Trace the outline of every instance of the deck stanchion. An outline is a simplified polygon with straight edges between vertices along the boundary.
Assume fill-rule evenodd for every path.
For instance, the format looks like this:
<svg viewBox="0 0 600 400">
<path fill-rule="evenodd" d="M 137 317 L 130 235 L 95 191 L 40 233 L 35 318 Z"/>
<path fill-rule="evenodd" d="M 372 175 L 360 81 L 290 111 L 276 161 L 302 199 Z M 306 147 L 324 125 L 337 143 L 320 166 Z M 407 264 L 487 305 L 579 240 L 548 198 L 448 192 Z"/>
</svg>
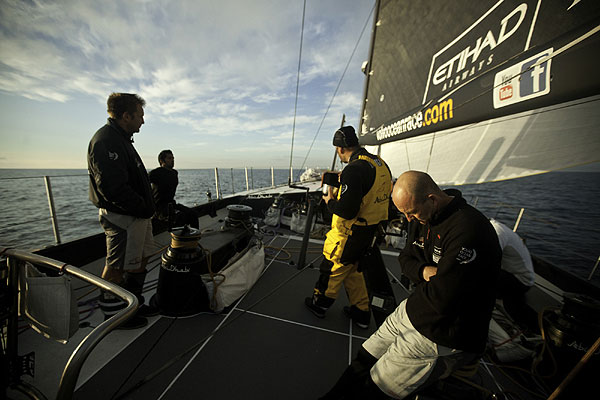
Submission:
<svg viewBox="0 0 600 400">
<path fill-rule="evenodd" d="M 248 173 L 248 169 L 249 168 L 245 167 L 245 171 L 246 185 L 246 191 L 250 190 L 249 189 L 249 182 Z"/>
<path fill-rule="evenodd" d="M 600 256 L 599 256 L 590 274 L 587 279 L 588 281 L 591 280 L 591 279 L 595 272 L 600 262 Z"/>
<path fill-rule="evenodd" d="M 521 208 L 518 216 L 517 219 L 513 228 L 513 232 L 516 232 L 517 230 L 523 215 L 525 208 Z"/>
<path fill-rule="evenodd" d="M 235 194 L 234 185 L 234 181 L 233 168 L 231 168 L 231 186 L 232 194 Z"/>
<path fill-rule="evenodd" d="M 19 297 L 18 293 L 19 277 L 19 269 L 22 262 L 17 259 L 8 256 L 7 262 L 8 270 L 7 291 L 10 296 L 10 312 L 7 321 L 6 344 L 6 352 L 7 360 L 11 363 L 17 360 L 18 356 L 18 327 L 19 323 L 18 318 L 18 302 Z M 10 368 L 9 382 L 19 378 L 17 368 Z"/>
<path fill-rule="evenodd" d="M 299 270 L 304 268 L 305 264 L 308 242 L 311 231 L 312 220 L 314 212 L 314 208 L 313 201 L 308 197 L 308 204 L 307 217 L 305 225 L 302 243 L 299 256 L 298 265 L 297 267 Z"/>
<path fill-rule="evenodd" d="M 272 187 L 275 187 L 274 176 L 274 169 L 272 165 L 271 168 L 271 175 Z"/>
<path fill-rule="evenodd" d="M 51 186 L 50 177 L 48 176 L 44 176 L 45 183 L 48 201 L 50 211 L 50 215 L 52 222 L 56 244 L 61 244 L 60 236 L 54 202 L 52 190 Z"/>
<path fill-rule="evenodd" d="M 215 179 L 216 189 L 217 199 L 221 199 L 221 194 L 219 180 L 218 172 L 218 168 L 215 167 Z"/>
<path fill-rule="evenodd" d="M 253 173 L 253 167 L 250 168 L 251 184 L 251 188 L 254 189 Z"/>
</svg>

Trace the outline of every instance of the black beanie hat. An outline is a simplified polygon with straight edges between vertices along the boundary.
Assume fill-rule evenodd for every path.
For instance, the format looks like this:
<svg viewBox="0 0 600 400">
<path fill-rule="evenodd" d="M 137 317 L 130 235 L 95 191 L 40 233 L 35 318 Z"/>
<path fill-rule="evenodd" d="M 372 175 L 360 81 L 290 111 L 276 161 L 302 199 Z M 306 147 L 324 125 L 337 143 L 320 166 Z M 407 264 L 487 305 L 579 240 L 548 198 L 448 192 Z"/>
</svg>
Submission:
<svg viewBox="0 0 600 400">
<path fill-rule="evenodd" d="M 352 126 L 344 126 L 336 131 L 334 135 L 333 141 L 333 145 L 339 147 L 349 148 L 353 147 L 358 146 L 359 142 L 354 129 Z"/>
</svg>

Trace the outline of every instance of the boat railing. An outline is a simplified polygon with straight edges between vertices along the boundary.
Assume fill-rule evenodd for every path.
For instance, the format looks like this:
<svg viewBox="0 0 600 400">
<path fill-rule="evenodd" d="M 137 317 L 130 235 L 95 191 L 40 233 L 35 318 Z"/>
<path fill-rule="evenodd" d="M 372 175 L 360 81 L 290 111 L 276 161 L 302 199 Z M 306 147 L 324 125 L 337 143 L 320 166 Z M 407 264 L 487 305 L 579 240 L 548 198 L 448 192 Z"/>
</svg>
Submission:
<svg viewBox="0 0 600 400">
<path fill-rule="evenodd" d="M 245 181 L 246 191 L 254 189 L 254 185 L 253 168 L 244 167 L 245 177 Z M 214 169 L 215 179 L 215 188 L 217 196 L 217 200 L 223 198 L 219 176 L 219 170 L 216 166 Z M 230 168 L 231 178 L 230 182 L 231 184 L 231 191 L 232 195 L 235 195 L 234 177 L 233 168 Z M 271 177 L 271 187 L 275 187 L 275 182 L 274 167 L 270 167 Z M 292 173 L 292 171 L 289 172 Z"/>
<path fill-rule="evenodd" d="M 7 286 L 12 300 L 6 338 L 7 354 L 10 362 L 15 362 L 18 358 L 18 303 L 19 289 L 18 285 L 20 268 L 26 262 L 78 278 L 101 289 L 111 293 L 127 302 L 127 306 L 111 318 L 103 322 L 90 332 L 79 344 L 73 352 L 63 370 L 56 398 L 68 400 L 72 398 L 81 369 L 89 354 L 106 335 L 128 319 L 133 316 L 138 306 L 138 300 L 134 295 L 120 287 L 86 271 L 65 263 L 39 255 L 11 248 L 0 248 L 0 255 L 7 257 L 8 274 L 7 279 Z M 16 377 L 16 385 L 20 384 L 20 377 Z"/>
<path fill-rule="evenodd" d="M 61 243 L 61 234 L 59 226 L 59 215 L 56 210 L 51 178 L 84 177 L 90 176 L 87 174 L 66 174 L 64 175 L 51 175 L 35 176 L 13 177 L 6 177 L 0 178 L 0 181 L 5 180 L 44 179 L 44 181 L 50 216 L 56 245 Z M 251 167 L 245 167 L 244 170 L 246 192 L 254 188 L 254 169 Z M 221 183 L 219 168 L 215 167 L 214 170 L 216 198 L 221 199 L 224 197 Z M 4 225 L 4 228 L 11 228 L 17 226 L 33 223 L 39 221 L 37 220 L 27 220 L 12 224 Z M 231 194 L 234 195 L 236 194 L 234 182 L 235 182 L 233 168 L 230 168 L 231 178 Z M 271 179 L 271 187 L 275 187 L 275 170 L 272 166 L 270 169 Z M 71 212 L 67 216 L 71 217 L 78 212 Z M 208 191 L 208 202 L 211 198 L 211 194 Z M 83 210 L 78 213 L 87 213 L 89 211 Z"/>
<path fill-rule="evenodd" d="M 57 215 L 52 188 L 51 178 L 60 178 L 78 176 L 88 176 L 88 174 L 74 174 L 70 175 L 41 176 L 44 180 L 45 184 L 51 221 L 53 229 L 56 244 L 60 244 L 59 213 Z M 526 208 L 517 207 L 513 205 L 502 202 L 496 202 L 491 207 L 495 218 L 503 209 L 508 208 L 515 211 L 518 210 L 518 216 L 515 221 L 513 229 L 516 233 L 524 214 Z M 573 251 L 575 257 L 584 259 L 589 262 L 594 264 L 587 279 L 588 281 L 592 279 L 600 263 L 600 256 L 596 259 L 592 259 Z M 254 179 L 253 168 L 244 167 L 246 192 L 254 188 Z M 221 184 L 220 173 L 219 169 L 215 167 L 214 170 L 217 199 L 223 199 L 223 194 Z M 532 214 L 531 210 L 528 210 L 526 219 L 548 225 L 558 227 L 558 224 L 544 218 L 540 218 Z M 235 195 L 234 177 L 233 168 L 231 168 L 231 194 Z M 0 180 L 23 179 L 29 179 L 40 178 L 40 176 L 36 177 L 20 177 L 0 178 Z M 275 177 L 274 168 L 271 166 L 271 187 L 275 187 Z M 28 220 L 7 226 L 9 227 L 36 222 Z M 474 196 L 470 203 L 476 206 L 480 198 Z M 290 169 L 290 176 L 293 176 L 293 170 Z M 72 217 L 74 213 L 70 212 L 68 217 Z M 535 240 L 543 240 L 536 237 Z M 79 212 L 90 212 L 85 210 Z M 535 236 L 527 235 L 533 238 Z M 560 250 L 564 252 L 565 248 Z M 5 224 L 4 228 L 8 228 Z"/>
</svg>

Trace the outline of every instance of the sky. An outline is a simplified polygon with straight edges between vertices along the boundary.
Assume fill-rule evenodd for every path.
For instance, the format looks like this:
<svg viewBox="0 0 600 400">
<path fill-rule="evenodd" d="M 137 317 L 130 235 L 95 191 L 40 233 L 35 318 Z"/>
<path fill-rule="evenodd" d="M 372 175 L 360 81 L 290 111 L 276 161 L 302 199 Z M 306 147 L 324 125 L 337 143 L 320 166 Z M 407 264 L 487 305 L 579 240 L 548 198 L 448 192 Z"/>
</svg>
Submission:
<svg viewBox="0 0 600 400">
<path fill-rule="evenodd" d="M 0 168 L 86 168 L 86 153 L 90 138 L 106 121 L 106 99 L 111 92 L 135 92 L 146 100 L 145 123 L 134 137 L 135 146 L 149 169 L 157 167 L 157 154 L 165 148 L 174 151 L 176 168 L 289 168 L 293 144 L 293 168 L 329 166 L 333 157 L 332 137 L 345 113 L 347 124 L 356 126 L 359 119 L 365 77 L 360 67 L 367 58 L 374 0 L 307 0 L 304 27 L 295 125 L 294 116 L 303 9 L 303 0 L 143 0 L 111 1 L 81 0 L 2 0 L 0 7 Z M 334 94 L 347 65 L 347 70 L 334 99 Z"/>
</svg>

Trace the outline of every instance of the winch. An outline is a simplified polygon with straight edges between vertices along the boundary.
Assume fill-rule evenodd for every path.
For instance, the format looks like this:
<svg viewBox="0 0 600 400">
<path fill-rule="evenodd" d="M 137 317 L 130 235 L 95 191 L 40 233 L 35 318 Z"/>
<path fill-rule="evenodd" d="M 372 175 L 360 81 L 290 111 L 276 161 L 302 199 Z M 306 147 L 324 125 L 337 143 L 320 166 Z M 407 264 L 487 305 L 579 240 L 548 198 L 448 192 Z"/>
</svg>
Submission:
<svg viewBox="0 0 600 400">
<path fill-rule="evenodd" d="M 585 353 L 584 349 L 589 347 L 600 334 L 600 302 L 586 295 L 573 293 L 564 293 L 563 298 L 563 305 L 560 312 L 549 314 L 545 319 L 549 338 L 557 348 L 565 348 L 570 347 L 576 352 Z"/>
<path fill-rule="evenodd" d="M 556 361 L 556 372 L 550 380 L 550 386 L 558 386 L 567 375 L 589 350 L 600 335 L 600 302 L 587 295 L 565 292 L 563 296 L 563 306 L 559 311 L 547 313 L 544 317 L 544 324 L 552 353 Z M 580 370 L 562 393 L 563 398 L 587 398 L 594 388 L 600 366 L 600 355 L 597 351 L 588 360 L 585 367 Z M 546 366 L 547 371 L 553 370 Z"/>
<path fill-rule="evenodd" d="M 209 301 L 207 291 L 200 274 L 207 270 L 207 258 L 204 250 L 199 243 L 201 235 L 200 231 L 186 225 L 171 232 L 171 243 L 163 255 L 156 294 L 152 299 L 153 305 L 158 307 L 163 315 L 174 316 L 185 316 L 209 310 Z"/>
<path fill-rule="evenodd" d="M 251 216 L 252 208 L 246 205 L 234 204 L 226 207 L 228 211 L 228 215 L 225 221 L 225 226 L 229 228 L 233 227 L 238 228 L 244 227 L 249 228 L 252 223 Z"/>
</svg>

